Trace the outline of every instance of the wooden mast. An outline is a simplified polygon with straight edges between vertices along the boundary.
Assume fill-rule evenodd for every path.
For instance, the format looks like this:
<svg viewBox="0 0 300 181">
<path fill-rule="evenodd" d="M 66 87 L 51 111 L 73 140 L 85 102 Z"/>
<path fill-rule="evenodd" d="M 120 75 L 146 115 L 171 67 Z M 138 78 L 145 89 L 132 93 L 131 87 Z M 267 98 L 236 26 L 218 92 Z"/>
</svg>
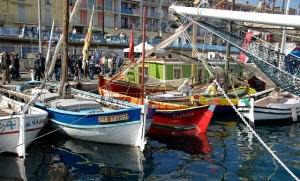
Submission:
<svg viewBox="0 0 300 181">
<path fill-rule="evenodd" d="M 142 78 L 141 82 L 142 84 L 141 89 L 141 93 L 140 93 L 142 104 L 144 104 L 144 69 L 145 53 L 145 31 L 146 15 L 146 9 L 144 6 L 143 11 L 143 16 L 142 31 L 142 42 L 143 40 L 142 45 Z"/>
<path fill-rule="evenodd" d="M 61 76 L 59 94 L 60 98 L 65 98 L 70 97 L 70 87 L 68 84 L 68 76 L 67 72 L 68 66 L 68 39 L 69 21 L 69 0 L 64 0 L 63 6 L 64 10 L 64 16 L 63 20 L 64 20 L 63 26 L 64 24 L 63 31 L 63 37 L 64 41 L 63 48 L 63 56 L 61 68 Z"/>
<path fill-rule="evenodd" d="M 192 62 L 191 69 L 192 84 L 193 82 L 194 84 L 194 74 L 195 76 L 194 69 L 194 62 Z M 194 22 L 193 24 L 193 30 L 192 39 L 192 43 L 195 44 L 195 33 L 196 27 Z M 195 51 L 193 47 L 192 50 L 192 58 L 195 58 Z"/>
</svg>

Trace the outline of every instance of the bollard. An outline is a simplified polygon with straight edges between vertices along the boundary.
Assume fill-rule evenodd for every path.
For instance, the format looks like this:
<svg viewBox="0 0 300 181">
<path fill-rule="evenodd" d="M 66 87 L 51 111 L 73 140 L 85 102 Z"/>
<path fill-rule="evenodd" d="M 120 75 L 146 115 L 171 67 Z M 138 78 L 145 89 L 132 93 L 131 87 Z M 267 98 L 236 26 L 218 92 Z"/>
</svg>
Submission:
<svg viewBox="0 0 300 181">
<path fill-rule="evenodd" d="M 31 78 L 31 82 L 32 81 L 36 80 L 34 78 L 34 70 L 32 69 L 30 69 Z"/>
</svg>

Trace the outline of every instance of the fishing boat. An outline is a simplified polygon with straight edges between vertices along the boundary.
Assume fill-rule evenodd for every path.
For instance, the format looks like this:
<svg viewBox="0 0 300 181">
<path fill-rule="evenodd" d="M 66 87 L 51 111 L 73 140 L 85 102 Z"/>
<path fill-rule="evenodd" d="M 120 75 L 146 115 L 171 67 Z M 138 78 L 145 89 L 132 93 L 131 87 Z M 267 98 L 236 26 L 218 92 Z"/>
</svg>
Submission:
<svg viewBox="0 0 300 181">
<path fill-rule="evenodd" d="M 206 131 L 212 116 L 218 103 L 218 99 L 215 99 L 215 102 L 210 105 L 200 106 L 191 106 L 176 104 L 160 102 L 156 101 L 148 100 L 149 107 L 156 107 L 157 109 L 155 112 L 152 125 L 155 125 L 167 128 L 177 129 L 194 130 L 199 130 L 202 132 Z M 105 94 L 110 95 L 116 99 L 133 103 L 133 104 L 137 104 L 142 105 L 142 98 L 137 98 L 117 93 L 102 89 L 103 92 L 108 92 Z"/>
<path fill-rule="evenodd" d="M 299 97 L 287 92 L 282 92 L 277 86 L 276 88 L 272 88 L 258 93 L 253 95 L 249 98 L 241 99 L 238 103 L 238 111 L 245 117 L 249 119 L 250 123 L 254 126 L 258 124 L 264 124 L 285 123 L 289 123 L 297 121 L 300 114 L 300 102 Z"/>
<path fill-rule="evenodd" d="M 72 98 L 64 99 L 60 99 L 57 90 L 59 89 L 59 85 L 50 83 L 46 83 L 47 90 L 44 89 L 39 99 L 35 102 L 35 106 L 49 112 L 50 126 L 59 132 L 68 136 L 84 140 L 97 142 L 135 146 L 143 147 L 145 143 L 144 136 L 152 122 L 156 108 L 147 106 L 146 104 L 143 106 L 95 94 L 72 88 L 71 93 Z M 17 91 L 26 94 L 35 94 L 36 91 L 41 91 L 37 87 L 43 82 L 35 81 L 30 81 L 24 83 L 16 88 Z"/>
<path fill-rule="evenodd" d="M 63 38 L 57 43 L 59 44 L 64 43 L 63 56 L 60 85 L 52 84 L 46 79 L 42 82 L 33 81 L 27 82 L 17 87 L 17 90 L 25 94 L 34 95 L 38 92 L 43 92 L 39 98 L 35 103 L 35 106 L 47 111 L 50 122 L 50 125 L 54 130 L 71 137 L 89 141 L 113 144 L 136 146 L 143 150 L 146 142 L 145 135 L 151 125 L 156 108 L 147 106 L 147 101 L 142 105 L 138 105 L 99 95 L 76 89 L 72 89 L 68 82 L 67 65 L 68 45 L 68 33 L 69 27 L 68 21 L 64 21 L 64 27 Z M 87 54 L 92 32 L 92 27 L 93 17 L 91 19 L 85 43 L 83 50 L 83 61 L 87 61 Z M 64 14 L 65 20 L 69 20 L 69 5 L 68 0 L 64 0 L 64 6 L 65 10 Z M 50 67 L 48 77 L 53 72 Z M 52 61 L 51 65 L 56 63 Z"/>
<path fill-rule="evenodd" d="M 197 104 L 202 105 L 209 105 L 216 99 L 220 100 L 219 101 L 219 103 L 216 108 L 216 113 L 218 113 L 234 111 L 234 110 L 231 104 L 230 103 L 231 102 L 234 106 L 237 106 L 239 100 L 246 96 L 250 96 L 257 92 L 252 88 L 248 86 L 239 86 L 239 87 L 229 90 L 226 95 L 227 95 L 228 99 L 227 98 L 224 96 L 220 94 L 216 95 L 217 96 L 212 96 L 208 94 L 202 94 L 194 96 L 194 100 Z M 231 101 L 230 102 L 227 100 L 229 99 Z"/>
<path fill-rule="evenodd" d="M 40 131 L 43 127 L 48 114 L 47 112 L 39 108 L 33 107 L 26 104 L 9 98 L 4 95 L 1 95 L 0 110 L 0 116 L 1 114 L 0 123 L 0 152 L 7 152 L 14 153 L 21 157 L 25 158 L 25 150 L 32 142 L 36 138 Z"/>
</svg>

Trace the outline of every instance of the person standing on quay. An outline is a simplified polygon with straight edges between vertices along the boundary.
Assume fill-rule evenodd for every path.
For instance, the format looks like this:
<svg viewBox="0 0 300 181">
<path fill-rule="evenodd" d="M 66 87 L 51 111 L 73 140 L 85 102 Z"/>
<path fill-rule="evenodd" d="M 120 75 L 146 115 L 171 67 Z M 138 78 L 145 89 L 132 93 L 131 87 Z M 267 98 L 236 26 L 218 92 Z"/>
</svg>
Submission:
<svg viewBox="0 0 300 181">
<path fill-rule="evenodd" d="M 35 80 L 41 81 L 39 80 L 41 79 L 44 69 L 45 71 L 45 59 L 43 58 L 41 53 L 38 53 L 37 58 L 34 63 L 35 71 Z"/>
<path fill-rule="evenodd" d="M 3 85 L 5 85 L 6 80 L 8 83 L 12 83 L 11 82 L 9 75 L 9 66 L 11 63 L 10 57 L 7 53 L 7 51 L 3 51 L 1 58 L 1 68 L 3 73 L 2 76 L 3 81 Z"/>
<path fill-rule="evenodd" d="M 19 61 L 19 56 L 17 52 L 14 57 L 13 64 L 14 62 L 14 77 L 16 81 L 17 79 L 17 82 L 20 77 L 19 70 L 20 66 Z"/>
</svg>

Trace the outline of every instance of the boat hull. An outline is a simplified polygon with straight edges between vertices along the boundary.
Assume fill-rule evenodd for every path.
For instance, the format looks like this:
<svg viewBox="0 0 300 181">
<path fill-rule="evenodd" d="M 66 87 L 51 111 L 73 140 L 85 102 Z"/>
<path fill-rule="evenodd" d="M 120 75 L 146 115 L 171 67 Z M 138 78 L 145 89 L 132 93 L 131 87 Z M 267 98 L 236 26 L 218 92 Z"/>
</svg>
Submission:
<svg viewBox="0 0 300 181">
<path fill-rule="evenodd" d="M 58 109 L 52 108 L 47 108 L 40 104 L 36 103 L 37 106 L 45 110 L 49 113 L 49 117 L 51 121 L 51 127 L 54 129 L 58 129 L 60 133 L 71 137 L 89 141 L 105 143 L 125 145 L 136 146 L 137 141 L 137 137 L 139 130 L 142 125 L 141 120 L 141 107 L 117 110 L 108 112 L 92 113 L 93 114 L 84 113 L 66 112 Z M 147 132 L 153 120 L 153 116 L 156 108 L 149 108 L 148 111 L 145 127 L 145 132 Z"/>
<path fill-rule="evenodd" d="M 277 108 L 272 108 L 260 107 L 254 106 L 254 118 L 255 124 L 262 123 L 272 123 L 281 121 L 282 122 L 283 121 L 287 123 L 290 122 L 292 122 L 293 115 L 292 114 L 291 107 L 290 109 L 288 105 L 287 108 L 281 108 L 283 109 Z M 250 114 L 249 113 L 249 108 L 245 107 L 239 107 L 238 109 L 241 114 L 248 119 L 249 119 Z M 296 108 L 297 116 L 298 118 L 300 115 L 300 107 L 299 107 Z"/>
<path fill-rule="evenodd" d="M 182 105 L 159 102 L 149 100 L 149 106 L 158 108 L 157 109 L 154 116 L 153 125 L 161 126 L 162 127 L 175 129 L 196 130 L 205 132 L 213 114 L 216 107 L 214 104 L 203 106 L 197 106 L 193 107 Z M 141 99 L 117 93 L 102 89 L 103 92 L 112 96 L 117 99 L 132 102 L 130 103 L 140 104 L 142 103 Z"/>
<path fill-rule="evenodd" d="M 126 81 L 116 80 L 118 81 L 117 83 L 113 81 L 109 83 L 109 90 L 111 90 L 113 92 L 117 92 L 121 94 L 125 94 L 129 96 L 136 97 L 136 98 L 140 97 L 141 89 L 142 88 L 133 83 L 125 82 Z M 145 86 L 145 91 L 149 93 L 155 93 L 162 92 L 176 89 L 173 87 L 167 87 L 149 86 Z M 98 77 L 99 77 L 98 83 L 99 91 L 100 95 L 107 96 L 101 91 L 103 86 L 104 88 L 107 84 L 107 79 L 103 76 L 99 75 Z"/>
<path fill-rule="evenodd" d="M 282 96 L 278 98 L 276 98 L 272 95 L 270 95 L 262 98 L 254 102 L 254 98 L 248 99 L 244 99 L 239 101 L 238 110 L 241 114 L 249 120 L 251 124 L 255 125 L 259 123 L 276 123 L 274 122 L 286 123 L 294 121 L 297 121 L 299 116 L 300 116 L 300 102 L 299 100 L 292 97 L 284 97 Z"/>
<path fill-rule="evenodd" d="M 20 121 L 25 121 L 25 143 L 26 141 L 25 147 L 29 146 L 39 133 L 43 127 L 48 114 L 47 112 L 34 107 L 30 107 L 27 114 L 25 114 L 23 119 L 21 115 L 2 116 L 0 120 L 0 142 L 1 142 L 0 146 L 0 150 L 5 152 L 16 153 L 20 157 L 23 153 L 19 151 L 21 150 L 18 145 L 23 144 L 23 142 L 20 138 Z M 23 103 L 18 102 L 2 96 L 2 104 L 7 106 L 18 112 L 18 109 L 22 109 Z"/>
</svg>

